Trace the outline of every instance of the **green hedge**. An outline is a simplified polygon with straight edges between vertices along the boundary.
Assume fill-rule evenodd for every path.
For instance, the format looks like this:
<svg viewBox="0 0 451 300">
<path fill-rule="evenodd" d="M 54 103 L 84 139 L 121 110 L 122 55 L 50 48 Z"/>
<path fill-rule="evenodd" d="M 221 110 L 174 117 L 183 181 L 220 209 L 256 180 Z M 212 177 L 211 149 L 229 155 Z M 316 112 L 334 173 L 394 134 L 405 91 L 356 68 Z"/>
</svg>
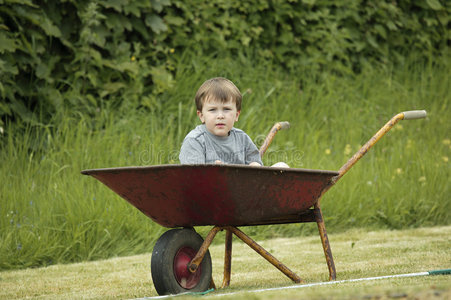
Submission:
<svg viewBox="0 0 451 300">
<path fill-rule="evenodd" d="M 185 0 L 118 1 L 114 0 L 92 1 L 66 0 L 62 1 L 32 0 L 0 1 L 0 127 L 6 122 L 19 120 L 30 123 L 58 121 L 69 113 L 92 115 L 101 107 L 144 107 L 150 109 L 158 105 L 159 95 L 173 86 L 182 56 L 234 56 L 238 59 L 273 60 L 290 71 L 331 69 L 343 74 L 359 71 L 364 64 L 381 64 L 402 63 L 406 53 L 417 53 L 419 60 L 449 53 L 449 15 L 451 8 L 450 2 L 435 0 L 384 1 L 274 0 L 213 1 Z"/>
</svg>

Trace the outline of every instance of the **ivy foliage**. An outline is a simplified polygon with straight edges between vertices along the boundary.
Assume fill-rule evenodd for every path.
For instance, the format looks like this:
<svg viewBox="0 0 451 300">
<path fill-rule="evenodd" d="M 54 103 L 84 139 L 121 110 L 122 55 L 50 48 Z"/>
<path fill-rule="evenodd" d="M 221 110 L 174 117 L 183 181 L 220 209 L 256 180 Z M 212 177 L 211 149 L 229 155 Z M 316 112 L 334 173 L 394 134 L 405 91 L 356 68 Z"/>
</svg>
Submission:
<svg viewBox="0 0 451 300">
<path fill-rule="evenodd" d="M 236 1 L 220 0 L 212 1 L 188 0 L 115 0 L 83 1 L 67 0 L 58 1 L 42 0 L 0 0 L 0 126 L 7 121 L 21 120 L 26 123 L 51 122 L 72 112 L 93 116 L 98 109 L 105 106 L 118 107 L 124 105 L 152 109 L 159 100 L 158 95 L 173 87 L 178 63 L 184 55 L 225 55 L 274 61 L 290 71 L 309 68 L 317 70 L 331 69 L 340 73 L 355 73 L 363 64 L 372 63 L 383 64 L 402 63 L 406 53 L 417 53 L 420 58 L 448 55 L 450 38 L 449 25 L 451 6 L 449 2 L 440 0 L 389 0 L 375 1 L 353 0 L 250 0 Z"/>
</svg>

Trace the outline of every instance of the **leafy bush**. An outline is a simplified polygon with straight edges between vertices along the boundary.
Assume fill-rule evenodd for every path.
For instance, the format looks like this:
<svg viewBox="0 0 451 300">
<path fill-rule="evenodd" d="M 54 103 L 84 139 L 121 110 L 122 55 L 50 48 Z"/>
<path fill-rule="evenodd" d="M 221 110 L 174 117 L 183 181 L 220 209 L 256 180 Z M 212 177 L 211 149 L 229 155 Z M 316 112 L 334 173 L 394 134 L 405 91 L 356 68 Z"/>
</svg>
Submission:
<svg viewBox="0 0 451 300">
<path fill-rule="evenodd" d="M 27 123 L 49 122 L 52 118 L 55 123 L 69 115 L 84 115 L 94 117 L 101 107 L 146 107 L 152 110 L 160 100 L 159 95 L 174 87 L 174 76 L 182 55 L 228 56 L 272 60 L 289 70 L 330 69 L 343 73 L 359 71 L 363 65 L 370 63 L 402 63 L 405 53 L 416 52 L 423 59 L 447 53 L 449 40 L 448 22 L 451 6 L 446 6 L 438 0 L 367 1 L 291 0 L 204 1 L 189 0 L 116 1 L 112 0 L 92 1 L 2 0 L 0 5 L 0 127 L 7 120 L 21 120 Z"/>
<path fill-rule="evenodd" d="M 146 94 L 158 93 L 170 87 L 172 76 L 165 65 L 160 66 L 165 48 L 157 44 L 158 34 L 165 27 L 159 15 L 167 1 L 152 1 L 152 4 L 139 1 L 125 2 L 118 4 L 114 1 L 65 1 L 57 3 L 52 1 L 6 1 L 0 9 L 1 13 L 0 50 L 2 57 L 0 61 L 2 68 L 0 88 L 2 98 L 7 100 L 0 108 L 0 115 L 21 119 L 26 122 L 33 123 L 40 121 L 47 121 L 53 117 L 61 118 L 73 109 L 77 113 L 93 116 L 99 108 L 105 106 L 117 106 L 125 100 L 137 103 L 145 100 Z"/>
</svg>

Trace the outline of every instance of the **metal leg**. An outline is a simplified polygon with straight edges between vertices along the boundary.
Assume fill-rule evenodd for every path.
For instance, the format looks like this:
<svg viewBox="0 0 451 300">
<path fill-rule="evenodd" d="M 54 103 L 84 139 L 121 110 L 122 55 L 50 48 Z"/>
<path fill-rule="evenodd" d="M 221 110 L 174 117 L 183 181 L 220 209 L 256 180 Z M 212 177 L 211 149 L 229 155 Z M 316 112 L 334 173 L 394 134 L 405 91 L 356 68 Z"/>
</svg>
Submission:
<svg viewBox="0 0 451 300">
<path fill-rule="evenodd" d="M 233 236 L 231 231 L 230 230 L 226 230 L 225 248 L 224 267 L 224 277 L 223 282 L 221 288 L 227 287 L 230 285 L 231 271 L 231 265 L 232 245 L 232 238 Z"/>
<path fill-rule="evenodd" d="M 332 254 L 324 222 L 321 210 L 318 204 L 316 204 L 314 208 L 314 213 L 320 236 L 324 251 L 329 271 L 329 280 L 335 280 L 336 278 L 336 272 Z"/>
<path fill-rule="evenodd" d="M 297 275 L 288 268 L 273 256 L 262 247 L 236 227 L 229 226 L 224 228 L 231 231 L 239 238 L 254 250 L 283 273 L 297 284 L 304 281 Z"/>
<path fill-rule="evenodd" d="M 214 238 L 218 231 L 222 230 L 222 228 L 217 226 L 210 230 L 210 231 L 201 246 L 199 250 L 195 256 L 188 265 L 188 269 L 193 273 L 195 272 L 202 261 L 202 260 Z"/>
</svg>

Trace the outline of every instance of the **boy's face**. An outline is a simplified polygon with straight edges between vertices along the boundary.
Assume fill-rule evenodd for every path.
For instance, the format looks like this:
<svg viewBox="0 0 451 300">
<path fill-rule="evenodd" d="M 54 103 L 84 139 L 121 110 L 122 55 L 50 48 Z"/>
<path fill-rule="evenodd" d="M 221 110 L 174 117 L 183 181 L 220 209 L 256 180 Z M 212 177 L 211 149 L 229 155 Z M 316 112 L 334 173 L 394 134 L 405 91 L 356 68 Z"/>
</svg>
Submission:
<svg viewBox="0 0 451 300">
<path fill-rule="evenodd" d="M 216 99 L 207 99 L 203 106 L 202 111 L 196 111 L 202 123 L 205 123 L 207 130 L 214 135 L 223 137 L 228 136 L 229 131 L 231 130 L 234 124 L 238 119 L 241 111 L 237 111 L 236 104 L 230 100 L 223 103 Z"/>
</svg>

